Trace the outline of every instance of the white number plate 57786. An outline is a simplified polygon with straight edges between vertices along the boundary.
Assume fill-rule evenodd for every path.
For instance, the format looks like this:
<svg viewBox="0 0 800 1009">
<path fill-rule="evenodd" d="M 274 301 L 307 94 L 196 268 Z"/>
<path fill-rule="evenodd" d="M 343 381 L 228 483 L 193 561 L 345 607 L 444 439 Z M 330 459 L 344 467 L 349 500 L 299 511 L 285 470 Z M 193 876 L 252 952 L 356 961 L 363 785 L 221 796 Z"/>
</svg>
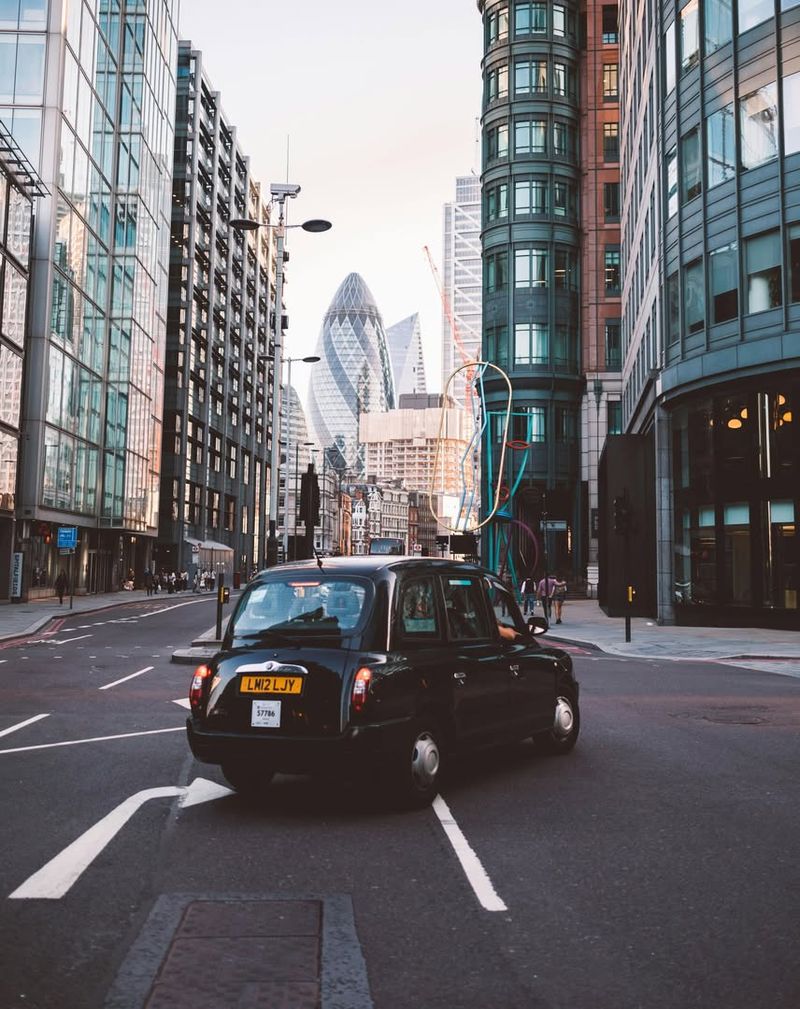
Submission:
<svg viewBox="0 0 800 1009">
<path fill-rule="evenodd" d="M 280 727 L 281 705 L 281 700 L 252 700 L 251 726 L 256 727 Z"/>
</svg>

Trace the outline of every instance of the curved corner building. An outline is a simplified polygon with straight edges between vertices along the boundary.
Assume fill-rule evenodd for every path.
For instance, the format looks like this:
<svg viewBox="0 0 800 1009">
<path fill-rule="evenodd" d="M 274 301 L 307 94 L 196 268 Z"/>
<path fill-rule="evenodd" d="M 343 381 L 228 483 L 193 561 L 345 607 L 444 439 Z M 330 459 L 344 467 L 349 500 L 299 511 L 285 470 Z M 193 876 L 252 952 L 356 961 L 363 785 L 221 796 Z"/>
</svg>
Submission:
<svg viewBox="0 0 800 1009">
<path fill-rule="evenodd" d="M 494 472 L 501 449 L 506 400 L 505 384 L 487 376 L 486 399 L 492 422 L 483 446 L 483 500 L 489 508 L 499 481 L 511 495 L 502 512 L 536 531 L 544 514 L 560 523 L 547 537 L 548 569 L 577 573 L 583 560 L 583 519 L 578 432 L 583 385 L 579 356 L 579 269 L 580 259 L 578 134 L 580 119 L 578 96 L 579 55 L 576 6 L 572 3 L 524 3 L 507 0 L 478 0 L 484 29 L 482 136 L 483 140 L 483 355 L 509 373 L 514 391 L 508 439 L 518 445 L 506 454 L 505 473 Z M 523 558 L 509 574 L 529 573 L 536 561 L 530 537 L 519 535 L 520 526 L 503 519 L 490 523 L 482 543 L 483 560 L 495 569 L 505 565 L 505 558 Z"/>
<path fill-rule="evenodd" d="M 362 413 L 387 411 L 395 407 L 393 377 L 384 324 L 374 298 L 362 277 L 351 272 L 340 285 L 324 317 L 316 351 L 321 360 L 311 373 L 310 419 L 318 442 L 322 448 L 337 447 L 343 458 L 347 476 L 363 477 L 364 455 L 358 440 L 359 418 Z"/>
</svg>

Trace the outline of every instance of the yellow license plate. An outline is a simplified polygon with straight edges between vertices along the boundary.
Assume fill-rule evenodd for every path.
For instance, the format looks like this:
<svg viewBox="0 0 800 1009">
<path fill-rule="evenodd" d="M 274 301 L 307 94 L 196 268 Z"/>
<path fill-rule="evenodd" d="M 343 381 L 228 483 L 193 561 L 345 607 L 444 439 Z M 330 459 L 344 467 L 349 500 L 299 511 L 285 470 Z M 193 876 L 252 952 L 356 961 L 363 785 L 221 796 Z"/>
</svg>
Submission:
<svg viewBox="0 0 800 1009">
<path fill-rule="evenodd" d="M 240 683 L 240 692 L 246 694 L 302 694 L 303 680 L 302 676 L 271 675 L 242 675 Z"/>
</svg>

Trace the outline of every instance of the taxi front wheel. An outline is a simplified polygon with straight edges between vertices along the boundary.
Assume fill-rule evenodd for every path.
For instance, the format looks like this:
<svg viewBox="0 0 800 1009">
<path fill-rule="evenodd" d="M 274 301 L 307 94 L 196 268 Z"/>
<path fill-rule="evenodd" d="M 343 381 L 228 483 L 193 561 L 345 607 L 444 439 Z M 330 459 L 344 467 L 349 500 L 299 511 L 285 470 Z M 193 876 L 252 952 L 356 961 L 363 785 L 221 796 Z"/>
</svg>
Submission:
<svg viewBox="0 0 800 1009">
<path fill-rule="evenodd" d="M 557 695 L 552 727 L 546 732 L 534 735 L 533 740 L 536 750 L 542 754 L 560 755 L 569 753 L 576 744 L 580 728 L 580 714 L 577 699 L 571 691 L 564 689 Z"/>
<path fill-rule="evenodd" d="M 249 796 L 258 796 L 266 791 L 274 775 L 274 771 L 250 762 L 240 761 L 226 761 L 221 766 L 222 773 L 228 782 L 236 791 Z"/>
</svg>

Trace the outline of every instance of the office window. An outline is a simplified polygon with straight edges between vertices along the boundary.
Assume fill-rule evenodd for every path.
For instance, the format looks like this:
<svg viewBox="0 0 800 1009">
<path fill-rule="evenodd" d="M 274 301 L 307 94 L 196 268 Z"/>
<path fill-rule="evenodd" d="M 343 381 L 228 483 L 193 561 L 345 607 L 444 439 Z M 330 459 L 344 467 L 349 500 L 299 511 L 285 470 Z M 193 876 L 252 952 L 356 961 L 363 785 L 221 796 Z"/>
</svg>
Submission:
<svg viewBox="0 0 800 1009">
<path fill-rule="evenodd" d="M 506 64 L 489 70 L 487 74 L 487 99 L 489 102 L 508 97 L 508 68 Z"/>
<path fill-rule="evenodd" d="M 547 213 L 547 182 L 542 179 L 530 179 L 528 180 L 520 180 L 515 183 L 515 214 L 520 215 L 528 215 L 532 214 L 541 215 Z"/>
<path fill-rule="evenodd" d="M 718 323 L 737 318 L 738 312 L 738 246 L 735 242 L 710 252 L 709 258 L 712 316 L 713 322 Z"/>
<path fill-rule="evenodd" d="M 487 221 L 494 221 L 508 217 L 508 183 L 502 183 L 487 190 L 486 199 L 486 213 Z"/>
<path fill-rule="evenodd" d="M 554 285 L 556 289 L 576 291 L 578 286 L 578 276 L 576 256 L 570 249 L 556 248 L 554 259 Z"/>
<path fill-rule="evenodd" d="M 548 251 L 544 248 L 515 249 L 515 288 L 546 288 L 548 284 Z"/>
<path fill-rule="evenodd" d="M 622 403 L 618 400 L 607 400 L 607 434 L 612 435 L 618 435 L 623 433 L 622 422 Z"/>
<path fill-rule="evenodd" d="M 789 224 L 788 231 L 789 253 L 790 283 L 790 299 L 791 303 L 800 303 L 800 224 Z"/>
<path fill-rule="evenodd" d="M 547 325 L 538 323 L 524 323 L 515 325 L 515 344 L 514 359 L 516 365 L 539 365 L 548 363 L 549 347 L 549 335 Z"/>
<path fill-rule="evenodd" d="M 708 187 L 713 187 L 734 177 L 736 172 L 736 150 L 735 123 L 733 103 L 706 118 L 706 159 Z"/>
<path fill-rule="evenodd" d="M 515 154 L 546 154 L 546 144 L 547 122 L 543 120 L 530 121 L 526 120 L 515 122 Z"/>
<path fill-rule="evenodd" d="M 739 33 L 742 33 L 770 18 L 774 16 L 774 0 L 745 0 L 738 4 L 739 24 Z"/>
<path fill-rule="evenodd" d="M 555 216 L 575 218 L 576 214 L 575 196 L 574 187 L 566 181 L 556 180 L 553 184 L 553 213 Z"/>
<path fill-rule="evenodd" d="M 604 101 L 614 101 L 618 100 L 618 66 L 615 62 L 614 64 L 604 64 L 603 69 L 603 95 Z"/>
<path fill-rule="evenodd" d="M 777 83 L 772 83 L 740 99 L 739 105 L 740 115 L 741 146 L 742 166 L 747 169 L 756 167 L 778 156 Z"/>
<path fill-rule="evenodd" d="M 487 41 L 489 45 L 499 42 L 507 41 L 509 30 L 509 22 L 508 9 L 504 7 L 490 12 L 487 19 Z"/>
<path fill-rule="evenodd" d="M 679 284 L 677 272 L 672 274 L 667 278 L 666 293 L 666 316 L 668 339 L 670 345 L 677 343 L 680 338 Z"/>
<path fill-rule="evenodd" d="M 553 153 L 557 156 L 572 156 L 574 148 L 574 144 L 572 143 L 573 133 L 570 127 L 566 123 L 555 121 L 553 124 Z"/>
<path fill-rule="evenodd" d="M 516 95 L 527 94 L 547 94 L 547 62 L 543 60 L 525 60 L 515 64 L 515 91 Z"/>
<path fill-rule="evenodd" d="M 508 254 L 505 250 L 497 253 L 486 256 L 486 288 L 488 293 L 504 290 L 508 287 Z"/>
<path fill-rule="evenodd" d="M 702 169 L 700 153 L 700 129 L 696 127 L 684 136 L 681 141 L 682 163 L 682 202 L 687 202 L 699 195 L 702 191 Z"/>
<path fill-rule="evenodd" d="M 783 102 L 782 109 L 784 136 L 784 146 L 785 154 L 800 152 L 800 73 L 796 73 L 783 78 Z"/>
<path fill-rule="evenodd" d="M 619 127 L 617 122 L 603 124 L 603 157 L 605 162 L 617 162 L 619 159 Z"/>
<path fill-rule="evenodd" d="M 620 217 L 620 184 L 617 182 L 603 183 L 604 211 L 605 220 L 608 222 L 618 221 Z"/>
<path fill-rule="evenodd" d="M 509 129 L 507 124 L 502 124 L 498 126 L 490 128 L 487 133 L 487 160 L 491 161 L 508 156 L 508 145 Z"/>
<path fill-rule="evenodd" d="M 553 36 L 556 38 L 573 37 L 574 31 L 572 21 L 573 15 L 564 5 L 558 4 L 553 4 Z"/>
<path fill-rule="evenodd" d="M 517 3 L 515 10 L 515 35 L 540 34 L 546 34 L 547 28 L 547 4 L 543 2 L 535 2 L 531 3 Z"/>
<path fill-rule="evenodd" d="M 604 252 L 604 281 L 605 293 L 611 295 L 619 294 L 621 291 L 621 268 L 620 251 L 618 246 L 606 246 Z"/>
<path fill-rule="evenodd" d="M 602 10 L 602 40 L 603 44 L 618 44 L 618 5 L 603 5 Z"/>
<path fill-rule="evenodd" d="M 747 313 L 751 314 L 778 307 L 782 304 L 782 280 L 780 234 L 776 230 L 745 240 L 745 253 L 747 296 Z"/>
<path fill-rule="evenodd" d="M 606 370 L 620 371 L 621 366 L 621 320 L 617 319 L 606 319 L 604 325 L 605 363 Z"/>
<path fill-rule="evenodd" d="M 674 148 L 666 156 L 667 205 L 667 217 L 669 218 L 678 212 L 678 181 L 677 158 L 677 152 Z"/>
<path fill-rule="evenodd" d="M 696 66 L 699 60 L 699 23 L 698 0 L 691 0 L 680 12 L 681 71 L 685 73 Z"/>
<path fill-rule="evenodd" d="M 685 325 L 688 333 L 695 333 L 705 328 L 705 304 L 703 267 L 702 260 L 697 260 L 684 267 L 684 303 Z"/>
<path fill-rule="evenodd" d="M 665 32 L 665 40 L 664 51 L 665 55 L 664 72 L 665 94 L 668 94 L 674 90 L 676 81 L 676 55 L 675 32 L 675 25 L 674 21 Z"/>
<path fill-rule="evenodd" d="M 732 0 L 705 0 L 704 11 L 705 53 L 709 54 L 732 40 Z"/>
</svg>

